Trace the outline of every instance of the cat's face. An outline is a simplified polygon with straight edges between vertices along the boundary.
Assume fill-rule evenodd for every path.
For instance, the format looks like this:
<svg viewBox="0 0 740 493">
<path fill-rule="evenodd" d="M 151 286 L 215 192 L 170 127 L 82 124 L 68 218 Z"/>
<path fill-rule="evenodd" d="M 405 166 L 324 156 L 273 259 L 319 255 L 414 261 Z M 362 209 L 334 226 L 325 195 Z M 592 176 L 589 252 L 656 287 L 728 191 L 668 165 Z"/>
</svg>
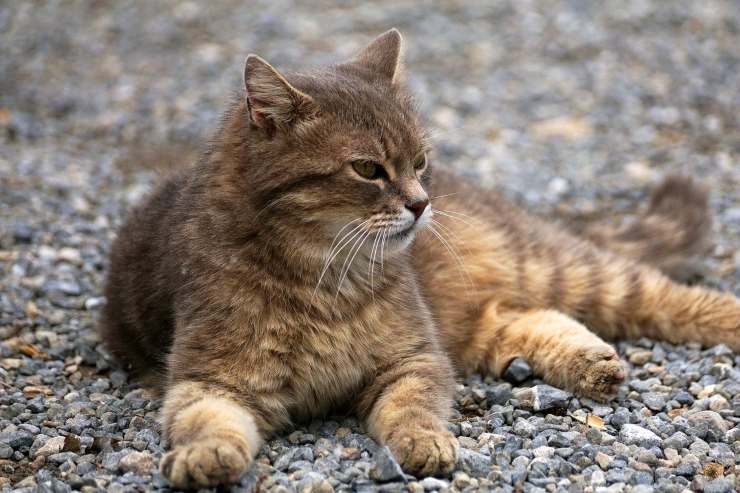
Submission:
<svg viewBox="0 0 740 493">
<path fill-rule="evenodd" d="M 429 223 L 432 213 L 426 188 L 431 172 L 426 138 L 410 100 L 398 81 L 400 38 L 397 32 L 392 31 L 380 37 L 352 61 L 310 74 L 294 74 L 286 79 L 259 58 L 249 57 L 245 74 L 251 123 L 263 136 L 259 149 L 269 166 L 262 165 L 255 183 L 261 193 L 257 207 L 284 223 L 294 224 L 317 250 L 331 250 L 331 254 L 391 255 L 408 247 L 418 231 Z"/>
</svg>

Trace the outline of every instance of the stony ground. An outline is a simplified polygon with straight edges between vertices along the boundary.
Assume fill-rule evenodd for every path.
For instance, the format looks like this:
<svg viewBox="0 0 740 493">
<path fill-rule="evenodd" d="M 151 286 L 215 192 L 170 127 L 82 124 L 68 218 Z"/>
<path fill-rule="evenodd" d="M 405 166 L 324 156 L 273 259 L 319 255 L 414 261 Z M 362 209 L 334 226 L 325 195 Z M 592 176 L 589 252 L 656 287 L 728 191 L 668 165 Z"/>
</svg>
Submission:
<svg viewBox="0 0 740 493">
<path fill-rule="evenodd" d="M 646 189 L 664 171 L 680 170 L 697 175 L 712 187 L 718 245 L 708 262 L 705 282 L 740 294 L 740 9 L 735 1 L 449 1 L 421 5 L 409 0 L 355 3 L 318 1 L 301 7 L 273 0 L 261 2 L 3 2 L 0 6 L 0 434 L 0 487 L 5 491 L 142 491 L 168 488 L 156 467 L 162 452 L 157 414 L 160 403 L 132 384 L 101 347 L 93 329 L 100 305 L 107 249 L 127 207 L 149 188 L 159 168 L 186 164 L 214 126 L 231 92 L 238 89 L 244 56 L 254 50 L 279 67 L 309 66 L 347 56 L 376 34 L 394 25 L 406 35 L 411 83 L 438 138 L 435 159 L 500 189 L 537 212 L 578 218 L 621 217 L 644 198 Z M 740 486 L 740 357 L 722 346 L 706 349 L 642 341 L 618 344 L 629 366 L 629 377 L 615 402 L 600 404 L 570 396 L 530 378 L 527 362 L 516 361 L 505 381 L 473 378 L 460 385 L 456 415 L 450 424 L 463 446 L 459 468 L 451 478 L 405 478 L 385 451 L 368 438 L 355 420 L 341 417 L 317 422 L 266 444 L 239 491 L 476 491 L 682 491 L 731 492 Z"/>
</svg>

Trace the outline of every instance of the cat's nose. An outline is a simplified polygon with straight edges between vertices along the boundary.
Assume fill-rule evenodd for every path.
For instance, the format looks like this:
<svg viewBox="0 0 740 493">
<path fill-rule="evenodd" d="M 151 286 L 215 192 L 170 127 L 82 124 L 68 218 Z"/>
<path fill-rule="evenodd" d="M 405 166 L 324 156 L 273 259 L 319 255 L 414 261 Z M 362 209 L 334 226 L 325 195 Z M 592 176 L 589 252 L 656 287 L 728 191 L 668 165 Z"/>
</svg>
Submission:
<svg viewBox="0 0 740 493">
<path fill-rule="evenodd" d="M 406 204 L 406 208 L 411 211 L 414 215 L 416 220 L 421 216 L 426 208 L 429 204 L 429 200 L 427 198 L 415 201 L 411 203 Z"/>
</svg>

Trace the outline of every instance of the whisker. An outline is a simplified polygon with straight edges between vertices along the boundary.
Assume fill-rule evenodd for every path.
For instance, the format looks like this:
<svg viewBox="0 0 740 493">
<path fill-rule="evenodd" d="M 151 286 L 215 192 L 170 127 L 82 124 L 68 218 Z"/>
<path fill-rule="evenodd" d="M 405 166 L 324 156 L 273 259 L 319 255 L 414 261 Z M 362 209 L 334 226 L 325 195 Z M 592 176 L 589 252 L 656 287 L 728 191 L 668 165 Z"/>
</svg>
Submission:
<svg viewBox="0 0 740 493">
<path fill-rule="evenodd" d="M 452 196 L 457 194 L 460 192 L 454 192 L 448 194 L 440 195 L 432 197 L 429 199 L 430 201 L 441 198 Z"/>
<path fill-rule="evenodd" d="M 445 239 L 441 232 L 437 231 L 432 225 L 429 229 L 440 241 L 457 262 L 458 264 L 461 276 L 468 281 L 469 289 L 473 290 L 474 285 L 470 276 L 469 272 L 456 249 Z"/>
<path fill-rule="evenodd" d="M 337 242 L 336 246 L 329 250 L 329 254 L 327 254 L 327 259 L 323 268 L 316 286 L 313 293 L 312 298 L 315 296 L 322 280 L 334 259 L 339 255 L 343 249 L 359 235 L 363 232 L 361 228 L 365 225 L 370 222 L 370 218 L 356 226 L 342 237 L 342 239 Z M 350 235 L 353 235 L 349 239 L 345 241 Z M 332 254 L 333 250 L 337 250 L 336 251 Z"/>
<path fill-rule="evenodd" d="M 267 209 L 272 207 L 284 200 L 291 199 L 290 194 L 288 194 L 277 198 L 271 201 L 267 204 L 254 216 L 254 220 L 257 220 L 261 214 L 265 212 Z"/>
<path fill-rule="evenodd" d="M 336 303 L 337 298 L 344 280 L 346 277 L 350 269 L 355 258 L 361 249 L 370 233 L 371 232 L 367 231 L 358 239 L 350 250 L 351 258 L 345 269 L 343 264 L 343 272 L 341 276 L 337 287 L 337 291 L 335 295 L 334 302 Z M 352 252 L 356 245 L 360 245 L 354 250 L 354 255 Z M 348 261 L 345 259 L 345 263 Z"/>
<path fill-rule="evenodd" d="M 333 248 L 337 239 L 342 232 L 343 231 L 352 224 L 356 222 L 361 220 L 361 218 L 357 218 L 353 220 L 344 225 L 337 233 L 334 238 L 330 246 L 329 250 L 330 252 Z"/>
<path fill-rule="evenodd" d="M 453 215 L 461 216 L 468 219 L 473 220 L 477 220 L 476 218 L 467 214 L 465 214 L 461 212 L 435 208 L 434 211 L 437 212 L 442 212 Z"/>
<path fill-rule="evenodd" d="M 374 239 L 369 262 L 371 295 L 374 302 L 375 299 L 374 296 L 374 261 L 377 251 L 377 247 L 379 246 L 380 234 L 376 233 L 375 239 Z"/>
<path fill-rule="evenodd" d="M 437 209 L 433 209 L 433 212 L 440 215 L 453 219 L 457 220 L 470 227 L 473 227 L 472 223 L 469 222 L 464 219 L 450 214 L 446 211 L 442 211 Z"/>
<path fill-rule="evenodd" d="M 390 230 L 390 226 L 386 226 L 383 231 L 383 237 L 381 243 L 381 251 L 380 255 L 381 263 L 381 275 L 383 280 L 385 280 L 384 273 L 384 248 L 387 238 L 388 233 Z"/>
</svg>

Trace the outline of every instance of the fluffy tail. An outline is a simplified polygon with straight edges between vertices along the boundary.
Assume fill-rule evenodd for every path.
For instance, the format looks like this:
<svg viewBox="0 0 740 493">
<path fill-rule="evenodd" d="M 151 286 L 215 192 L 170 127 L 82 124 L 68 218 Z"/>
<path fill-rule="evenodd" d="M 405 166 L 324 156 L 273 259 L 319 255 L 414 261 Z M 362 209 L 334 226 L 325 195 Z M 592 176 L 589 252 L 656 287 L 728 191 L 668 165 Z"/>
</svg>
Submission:
<svg viewBox="0 0 740 493">
<path fill-rule="evenodd" d="M 653 191 L 648 208 L 632 221 L 624 225 L 617 227 L 595 224 L 589 225 L 582 234 L 597 245 L 629 258 L 651 265 L 677 281 L 686 281 L 702 272 L 702 258 L 712 246 L 711 236 L 712 220 L 706 187 L 696 184 L 691 177 L 675 175 L 669 176 Z"/>
</svg>

